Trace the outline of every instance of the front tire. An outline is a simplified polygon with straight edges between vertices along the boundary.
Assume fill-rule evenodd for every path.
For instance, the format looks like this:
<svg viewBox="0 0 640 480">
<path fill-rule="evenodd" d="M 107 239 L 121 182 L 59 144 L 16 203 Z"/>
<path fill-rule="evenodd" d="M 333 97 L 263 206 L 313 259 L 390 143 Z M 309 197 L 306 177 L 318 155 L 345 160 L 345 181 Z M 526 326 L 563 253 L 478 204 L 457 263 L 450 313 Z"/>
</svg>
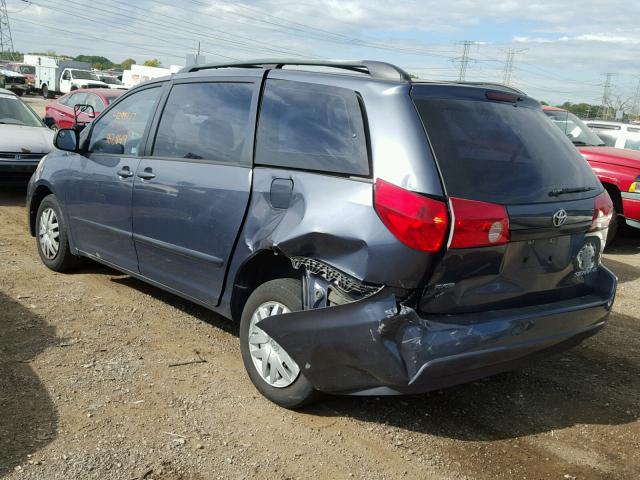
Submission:
<svg viewBox="0 0 640 480">
<path fill-rule="evenodd" d="M 256 325 L 260 320 L 269 316 L 302 310 L 302 288 L 300 280 L 286 278 L 274 280 L 262 284 L 251 294 L 244 307 L 240 325 L 240 346 L 245 369 L 255 387 L 268 399 L 285 408 L 299 408 L 312 402 L 319 397 L 319 393 L 305 377 L 298 366 L 280 346 Z"/>
<path fill-rule="evenodd" d="M 610 246 L 615 238 L 619 229 L 620 223 L 617 212 L 614 207 L 612 218 L 608 228 L 606 241 L 605 248 Z"/>
<path fill-rule="evenodd" d="M 62 272 L 67 271 L 77 266 L 80 262 L 79 258 L 71 254 L 68 239 L 68 234 L 67 225 L 65 221 L 55 195 L 50 194 L 41 201 L 36 217 L 36 241 L 38 252 L 43 263 L 49 268 L 57 272 Z"/>
</svg>

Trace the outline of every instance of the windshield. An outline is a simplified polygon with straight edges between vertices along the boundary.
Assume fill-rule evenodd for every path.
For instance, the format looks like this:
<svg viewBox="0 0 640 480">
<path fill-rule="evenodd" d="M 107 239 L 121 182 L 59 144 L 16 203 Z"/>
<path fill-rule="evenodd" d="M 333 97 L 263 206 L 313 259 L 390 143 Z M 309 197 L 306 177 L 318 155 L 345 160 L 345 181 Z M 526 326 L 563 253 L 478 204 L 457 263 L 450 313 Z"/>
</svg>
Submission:
<svg viewBox="0 0 640 480">
<path fill-rule="evenodd" d="M 99 80 L 97 76 L 91 72 L 82 70 L 71 70 L 73 79 L 80 79 L 95 80 Z"/>
<path fill-rule="evenodd" d="M 35 67 L 33 66 L 27 65 L 23 65 L 19 67 L 19 72 L 23 74 L 35 74 Z"/>
<path fill-rule="evenodd" d="M 560 130 L 577 146 L 603 146 L 604 142 L 581 120 L 573 114 L 567 111 L 545 110 L 545 113 Z"/>
<path fill-rule="evenodd" d="M 600 191 L 599 183 L 586 161 L 576 149 L 544 115 L 536 102 L 528 99 L 522 103 L 493 102 L 482 99 L 472 100 L 453 98 L 429 98 L 429 94 L 422 95 L 413 93 L 415 103 L 430 140 L 442 177 L 448 195 L 461 198 L 503 204 L 541 203 L 555 201 L 554 192 L 566 189 L 581 189 L 562 197 L 568 200 L 594 196 L 592 190 Z"/>
<path fill-rule="evenodd" d="M 41 127 L 42 125 L 40 120 L 33 111 L 14 95 L 4 94 L 0 94 L 0 125 L 5 124 L 18 125 L 34 127 Z"/>
</svg>

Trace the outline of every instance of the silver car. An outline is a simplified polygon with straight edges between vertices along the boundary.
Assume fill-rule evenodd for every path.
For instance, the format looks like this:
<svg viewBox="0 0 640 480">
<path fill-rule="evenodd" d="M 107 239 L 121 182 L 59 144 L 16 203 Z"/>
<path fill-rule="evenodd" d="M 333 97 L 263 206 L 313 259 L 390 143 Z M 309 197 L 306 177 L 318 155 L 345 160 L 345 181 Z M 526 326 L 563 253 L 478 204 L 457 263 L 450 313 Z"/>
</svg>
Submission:
<svg viewBox="0 0 640 480">
<path fill-rule="evenodd" d="M 636 125 L 619 122 L 607 121 L 586 121 L 587 126 L 593 130 L 602 140 L 608 146 L 625 149 L 640 151 L 640 125 Z"/>
<path fill-rule="evenodd" d="M 17 96 L 9 90 L 0 89 L 0 185 L 25 185 L 35 170 L 41 158 L 53 149 L 52 143 L 53 132 L 47 128 L 33 110 Z"/>
</svg>

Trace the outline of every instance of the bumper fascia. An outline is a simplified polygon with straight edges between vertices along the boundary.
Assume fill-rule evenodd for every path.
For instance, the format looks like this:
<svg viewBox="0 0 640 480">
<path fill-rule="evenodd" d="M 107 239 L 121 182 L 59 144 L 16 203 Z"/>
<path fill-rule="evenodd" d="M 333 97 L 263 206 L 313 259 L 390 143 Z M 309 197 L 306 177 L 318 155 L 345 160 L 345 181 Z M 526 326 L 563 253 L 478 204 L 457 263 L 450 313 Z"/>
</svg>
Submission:
<svg viewBox="0 0 640 480">
<path fill-rule="evenodd" d="M 640 228 L 640 193 L 630 192 L 622 192 L 622 199 L 623 213 L 625 217 L 627 225 L 637 228 Z"/>
<path fill-rule="evenodd" d="M 22 186 L 26 185 L 30 178 L 37 168 L 40 160 L 0 160 L 0 185 L 4 186 L 9 185 Z"/>
<path fill-rule="evenodd" d="M 330 393 L 371 394 L 399 394 L 420 393 L 451 386 L 516 368 L 534 358 L 571 347 L 599 331 L 604 325 L 614 301 L 617 279 L 607 268 L 599 267 L 590 280 L 594 291 L 588 295 L 554 303 L 513 309 L 451 315 L 432 315 L 421 317 L 412 309 L 398 304 L 393 294 L 386 289 L 362 300 L 335 307 L 297 312 L 268 318 L 259 323 L 260 327 L 282 346 L 298 364 L 310 382 L 319 390 Z"/>
</svg>

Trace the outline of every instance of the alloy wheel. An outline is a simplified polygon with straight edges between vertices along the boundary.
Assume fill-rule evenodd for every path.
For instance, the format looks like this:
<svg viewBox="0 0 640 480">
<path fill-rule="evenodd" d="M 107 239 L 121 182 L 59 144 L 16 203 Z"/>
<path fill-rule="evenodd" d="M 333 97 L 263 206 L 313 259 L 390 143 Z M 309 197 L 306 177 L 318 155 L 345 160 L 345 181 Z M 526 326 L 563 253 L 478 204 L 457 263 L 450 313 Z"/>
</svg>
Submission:
<svg viewBox="0 0 640 480">
<path fill-rule="evenodd" d="M 39 232 L 39 241 L 42 252 L 47 259 L 51 260 L 55 258 L 58 252 L 60 244 L 59 241 L 60 230 L 59 232 L 59 222 L 55 211 L 51 208 L 46 208 L 42 213 L 40 217 Z"/>
</svg>

